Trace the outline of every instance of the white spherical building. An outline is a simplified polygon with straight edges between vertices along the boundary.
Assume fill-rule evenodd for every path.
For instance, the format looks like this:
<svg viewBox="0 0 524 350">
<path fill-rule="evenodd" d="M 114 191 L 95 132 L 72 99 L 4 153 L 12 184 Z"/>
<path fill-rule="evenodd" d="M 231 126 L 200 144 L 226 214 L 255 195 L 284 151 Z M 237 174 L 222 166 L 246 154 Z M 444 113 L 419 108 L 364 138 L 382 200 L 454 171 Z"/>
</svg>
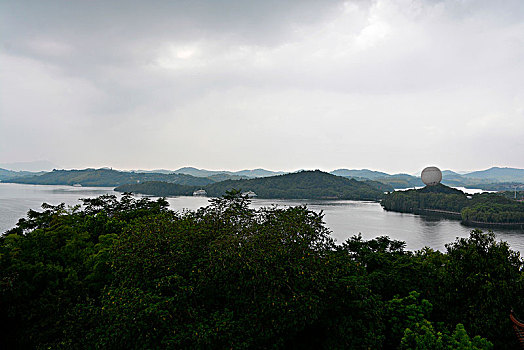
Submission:
<svg viewBox="0 0 524 350">
<path fill-rule="evenodd" d="M 431 186 L 436 185 L 440 183 L 442 179 L 442 173 L 439 168 L 432 166 L 431 167 L 427 167 L 423 170 L 421 174 L 421 178 L 424 184 L 428 185 L 426 186 Z"/>
</svg>

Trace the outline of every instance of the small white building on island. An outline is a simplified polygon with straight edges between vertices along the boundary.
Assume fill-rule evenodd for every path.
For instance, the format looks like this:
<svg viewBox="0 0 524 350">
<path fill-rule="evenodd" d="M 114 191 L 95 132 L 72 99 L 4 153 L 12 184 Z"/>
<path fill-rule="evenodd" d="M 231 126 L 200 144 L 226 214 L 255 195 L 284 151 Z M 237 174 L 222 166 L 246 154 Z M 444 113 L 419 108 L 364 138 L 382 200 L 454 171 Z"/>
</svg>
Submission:
<svg viewBox="0 0 524 350">
<path fill-rule="evenodd" d="M 207 192 L 205 190 L 201 189 L 199 190 L 197 190 L 193 192 L 193 196 L 207 196 Z"/>
</svg>

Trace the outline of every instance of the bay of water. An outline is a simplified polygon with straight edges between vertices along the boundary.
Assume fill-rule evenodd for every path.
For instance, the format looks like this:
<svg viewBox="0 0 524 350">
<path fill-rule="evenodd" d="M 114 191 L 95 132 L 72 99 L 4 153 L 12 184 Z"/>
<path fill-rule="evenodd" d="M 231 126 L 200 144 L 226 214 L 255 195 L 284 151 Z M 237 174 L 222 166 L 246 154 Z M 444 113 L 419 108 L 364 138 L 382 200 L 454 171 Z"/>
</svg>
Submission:
<svg viewBox="0 0 524 350">
<path fill-rule="evenodd" d="M 445 243 L 451 243 L 458 237 L 467 237 L 472 229 L 462 225 L 458 221 L 384 211 L 379 203 L 371 202 L 348 201 L 286 200 L 274 200 L 252 199 L 252 206 L 256 208 L 275 205 L 286 206 L 307 205 L 309 209 L 324 213 L 324 219 L 334 238 L 340 243 L 352 236 L 361 233 L 364 239 L 369 239 L 384 235 L 388 235 L 391 239 L 405 241 L 408 250 L 418 250 L 425 246 L 443 251 Z M 24 217 L 29 209 L 38 210 L 43 202 L 54 205 L 62 203 L 69 205 L 81 204 L 79 198 L 90 198 L 105 194 L 112 194 L 121 195 L 110 188 L 90 187 L 54 186 L 30 185 L 0 183 L 0 233 L 14 227 L 19 218 Z M 179 211 L 184 209 L 193 210 L 197 209 L 208 204 L 208 197 L 175 197 L 167 199 L 172 209 Z M 507 241 L 512 249 L 519 251 L 524 256 L 524 230 L 495 230 L 498 240 Z"/>
</svg>

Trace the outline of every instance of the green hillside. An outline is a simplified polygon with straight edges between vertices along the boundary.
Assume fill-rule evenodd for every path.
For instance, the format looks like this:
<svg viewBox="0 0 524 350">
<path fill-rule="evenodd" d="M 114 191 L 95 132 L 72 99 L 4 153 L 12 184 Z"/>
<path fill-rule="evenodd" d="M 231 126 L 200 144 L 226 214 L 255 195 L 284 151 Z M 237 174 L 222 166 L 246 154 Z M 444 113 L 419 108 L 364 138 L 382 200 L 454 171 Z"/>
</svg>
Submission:
<svg viewBox="0 0 524 350">
<path fill-rule="evenodd" d="M 391 191 L 392 187 L 373 181 L 359 181 L 336 176 L 316 170 L 317 171 L 308 171 L 262 178 L 237 180 L 228 180 L 207 185 L 201 187 L 207 191 L 208 196 L 215 197 L 221 196 L 231 189 L 239 190 L 244 192 L 249 191 L 255 192 L 259 198 L 286 199 L 341 199 L 364 200 L 379 200 L 385 191 Z M 197 188 L 193 187 L 180 187 L 165 183 L 154 182 L 150 183 L 132 184 L 118 187 L 114 190 L 125 192 L 130 192 L 161 196 L 168 196 L 185 195 Z"/>
<path fill-rule="evenodd" d="M 195 186 L 182 185 L 160 181 L 149 181 L 147 182 L 121 185 L 115 188 L 115 191 L 120 192 L 129 192 L 142 194 L 146 195 L 162 197 L 179 196 L 191 196 L 195 190 L 199 189 L 199 187 Z"/>
<path fill-rule="evenodd" d="M 368 170 L 370 169 L 338 169 L 330 172 L 330 174 L 345 177 L 374 179 L 391 176 L 388 174 L 383 172 Z"/>
<path fill-rule="evenodd" d="M 492 167 L 492 168 L 480 171 L 472 172 L 464 175 L 465 177 L 478 179 L 495 181 L 504 182 L 513 182 L 524 183 L 524 169 L 511 168 L 505 167 Z"/>
<path fill-rule="evenodd" d="M 21 177 L 4 181 L 4 182 L 28 184 L 51 185 L 70 185 L 79 184 L 83 186 L 99 186 L 112 187 L 132 183 L 139 183 L 149 181 L 161 181 L 186 185 L 203 186 L 215 182 L 207 178 L 199 178 L 183 174 L 138 173 L 118 171 L 105 168 L 100 169 L 68 170 L 56 170 L 36 176 Z"/>
<path fill-rule="evenodd" d="M 249 169 L 238 171 L 228 171 L 224 170 L 220 171 L 215 171 L 203 169 L 199 169 L 192 167 L 184 167 L 174 171 L 174 173 L 181 174 L 186 174 L 198 177 L 212 177 L 216 175 L 224 176 L 228 176 L 240 178 L 248 178 L 265 177 L 285 174 L 285 172 L 279 171 L 273 171 L 262 169 L 255 169 L 249 170 Z"/>
<path fill-rule="evenodd" d="M 223 195 L 227 191 L 233 189 L 238 189 L 242 191 L 252 191 L 256 193 L 258 197 L 263 198 L 302 199 L 345 199 L 368 200 L 376 200 L 381 198 L 384 191 L 382 186 L 371 181 L 365 182 L 340 177 L 316 170 L 317 171 L 306 171 L 270 177 L 235 181 L 231 180 L 220 182 L 206 186 L 205 189 L 209 195 L 214 197 Z"/>
<path fill-rule="evenodd" d="M 468 196 L 461 191 L 440 184 L 436 186 L 428 186 L 419 190 L 396 191 L 385 196 L 381 203 L 384 208 L 391 211 L 421 214 L 441 214 L 445 216 L 461 219 L 464 224 L 479 227 L 491 227 L 504 226 L 516 228 L 524 228 L 524 203 L 513 200 L 506 195 L 495 193 L 484 193 Z"/>
</svg>

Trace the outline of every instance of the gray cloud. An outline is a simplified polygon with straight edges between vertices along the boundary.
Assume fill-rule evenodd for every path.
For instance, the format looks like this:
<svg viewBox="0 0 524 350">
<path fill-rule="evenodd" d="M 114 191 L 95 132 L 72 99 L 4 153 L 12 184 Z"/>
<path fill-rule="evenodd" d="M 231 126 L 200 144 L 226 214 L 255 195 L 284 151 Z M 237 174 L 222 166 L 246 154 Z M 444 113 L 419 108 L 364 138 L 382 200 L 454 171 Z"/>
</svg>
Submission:
<svg viewBox="0 0 524 350">
<path fill-rule="evenodd" d="M 260 166 L 275 169 L 359 167 L 412 172 L 429 163 L 456 169 L 474 169 L 497 165 L 524 167 L 524 89 L 521 83 L 524 77 L 524 4 L 520 1 L 473 1 L 378 0 L 372 1 L 272 1 L 256 2 L 234 1 L 5 1 L 0 4 L 1 45 L 0 60 L 0 160 L 4 162 L 45 159 L 70 167 L 111 165 L 122 168 L 174 168 L 185 165 L 235 169 Z"/>
</svg>

